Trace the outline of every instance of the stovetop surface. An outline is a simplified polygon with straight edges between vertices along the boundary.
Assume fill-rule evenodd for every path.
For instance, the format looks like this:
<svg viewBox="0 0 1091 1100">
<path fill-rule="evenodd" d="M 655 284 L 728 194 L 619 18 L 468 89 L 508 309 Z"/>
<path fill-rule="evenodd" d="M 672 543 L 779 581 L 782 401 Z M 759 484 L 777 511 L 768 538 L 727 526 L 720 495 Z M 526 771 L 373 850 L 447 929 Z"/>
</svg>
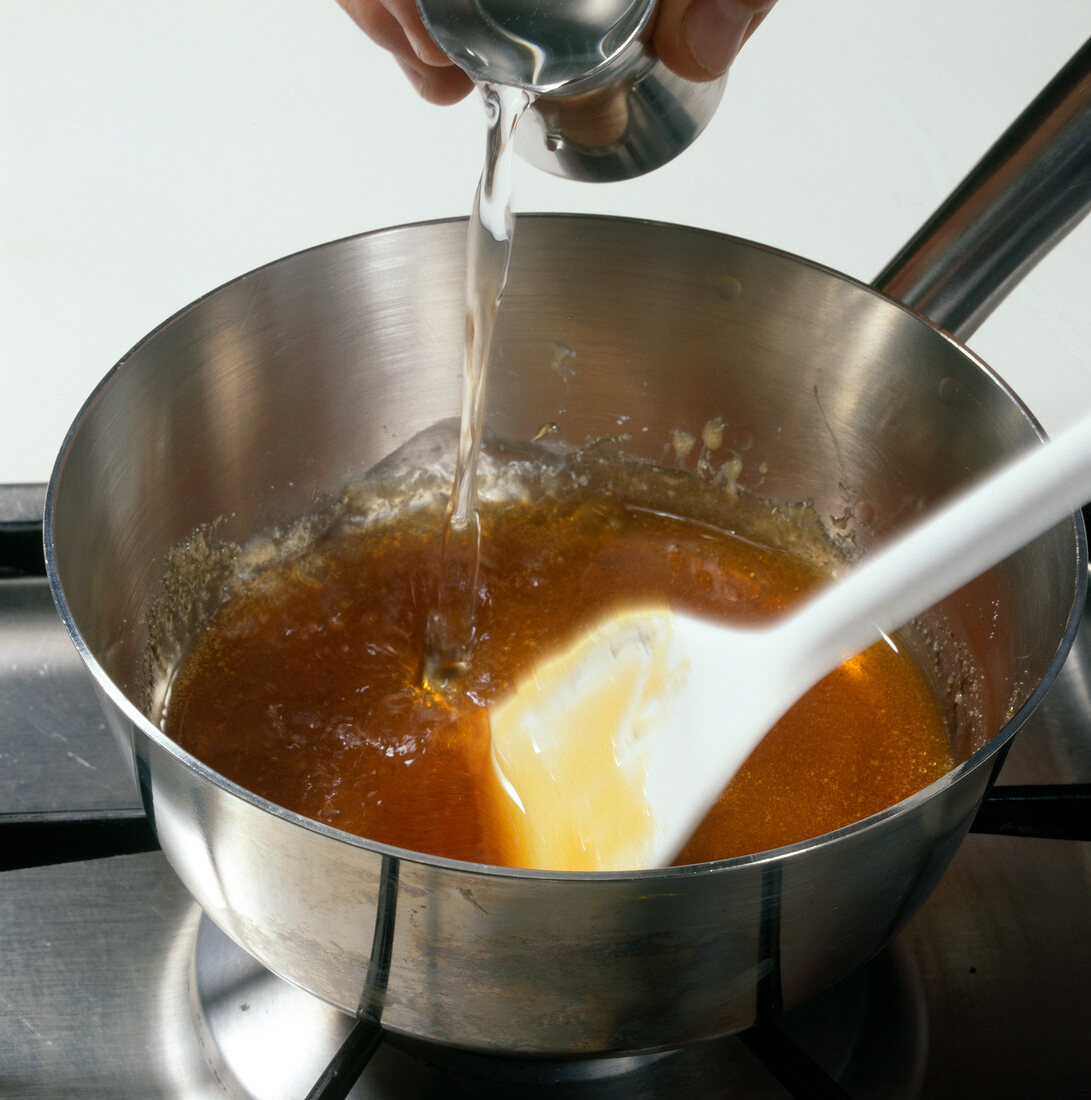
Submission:
<svg viewBox="0 0 1091 1100">
<path fill-rule="evenodd" d="M 306 1095 L 352 1022 L 258 969 L 203 918 L 160 854 L 154 852 L 5 872 L 0 893 L 0 1095 L 17 1097 L 298 1097 Z M 889 949 L 843 985 L 783 1018 L 782 1030 L 852 1097 L 1091 1097 L 1091 846 L 1087 842 L 970 834 L 932 897 Z M 0 579 L 0 814 L 138 807 L 89 680 L 56 614 L 43 578 Z M 543 1063 L 534 1066 L 410 1049 L 395 1036 L 383 1041 L 352 1097 L 484 1096 L 652 1097 L 676 1090 L 690 1096 L 791 1096 L 738 1036 L 653 1057 L 571 1066 Z M 1076 646 L 1051 694 L 1017 738 L 999 778 L 1005 784 L 1091 781 L 1091 625 L 1086 616 Z"/>
</svg>

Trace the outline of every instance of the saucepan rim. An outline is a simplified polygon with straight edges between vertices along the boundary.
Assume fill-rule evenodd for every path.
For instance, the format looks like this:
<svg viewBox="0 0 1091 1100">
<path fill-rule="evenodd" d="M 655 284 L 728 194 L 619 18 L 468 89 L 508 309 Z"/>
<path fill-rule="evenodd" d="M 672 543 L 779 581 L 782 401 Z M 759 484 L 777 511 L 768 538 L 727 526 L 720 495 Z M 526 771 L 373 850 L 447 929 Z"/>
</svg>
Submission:
<svg viewBox="0 0 1091 1100">
<path fill-rule="evenodd" d="M 671 867 L 628 871 L 568 872 L 508 867 L 457 860 L 393 846 L 336 829 L 273 803 L 220 774 L 174 742 L 136 706 L 100 665 L 84 639 L 71 612 L 57 564 L 54 525 L 58 488 L 74 439 L 109 385 L 130 359 L 181 318 L 224 289 L 298 257 L 360 240 L 438 226 L 466 224 L 466 216 L 433 219 L 383 227 L 321 243 L 277 258 L 229 280 L 188 303 L 150 331 L 128 350 L 90 392 L 65 436 L 47 486 L 43 522 L 44 551 L 49 586 L 62 621 L 74 645 L 98 685 L 135 729 L 206 781 L 262 811 L 336 842 L 408 863 L 502 880 L 617 882 L 658 880 L 729 871 L 739 867 L 792 859 L 812 849 L 862 834 L 931 800 L 1004 748 L 1038 706 L 1060 671 L 1075 640 L 1088 596 L 1088 539 L 1081 512 L 1076 512 L 1062 523 L 1071 524 L 1075 541 L 1076 576 L 1067 624 L 1047 671 L 1023 704 L 985 744 L 939 779 L 890 807 L 841 828 L 810 839 L 758 853 L 721 860 Z M 1003 389 L 1038 435 L 1046 433 L 1019 396 L 975 353 L 929 319 L 864 282 L 803 256 L 726 233 L 655 220 L 607 215 L 536 212 L 519 214 L 519 219 L 553 219 L 634 224 L 724 240 L 771 254 L 836 277 L 879 298 L 939 332 Z"/>
</svg>

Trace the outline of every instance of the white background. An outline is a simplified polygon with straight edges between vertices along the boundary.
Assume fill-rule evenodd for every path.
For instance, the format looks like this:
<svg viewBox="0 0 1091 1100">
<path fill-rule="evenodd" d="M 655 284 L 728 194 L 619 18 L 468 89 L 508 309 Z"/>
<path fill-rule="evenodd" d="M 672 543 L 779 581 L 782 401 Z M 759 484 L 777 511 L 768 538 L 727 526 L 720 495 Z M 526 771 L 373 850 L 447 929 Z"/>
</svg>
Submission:
<svg viewBox="0 0 1091 1100">
<path fill-rule="evenodd" d="M 69 424 L 95 383 L 144 334 L 192 299 L 246 270 L 312 244 L 387 225 L 467 213 L 481 163 L 483 119 L 476 100 L 443 109 L 419 103 L 391 59 L 359 33 L 332 0 L 0 0 L 0 482 L 44 482 Z M 999 134 L 1091 33 L 1089 0 L 901 0 L 782 0 L 738 59 L 718 116 L 695 146 L 677 161 L 641 180 L 611 185 L 579 185 L 518 165 L 515 193 L 518 209 L 608 212 L 698 225 L 763 241 L 870 280 Z M 980 330 L 970 344 L 1020 392 L 1050 430 L 1091 409 L 1091 220 L 1072 233 Z"/>
</svg>

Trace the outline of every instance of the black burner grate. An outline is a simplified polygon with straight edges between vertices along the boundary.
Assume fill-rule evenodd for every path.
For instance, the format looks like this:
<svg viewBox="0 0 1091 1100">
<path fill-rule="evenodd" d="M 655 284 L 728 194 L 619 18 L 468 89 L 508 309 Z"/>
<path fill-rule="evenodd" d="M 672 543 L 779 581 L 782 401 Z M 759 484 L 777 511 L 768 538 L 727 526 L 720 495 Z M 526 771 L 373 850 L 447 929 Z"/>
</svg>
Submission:
<svg viewBox="0 0 1091 1100">
<path fill-rule="evenodd" d="M 42 577 L 46 575 L 43 547 L 42 525 L 39 521 L 0 521 L 0 579 L 16 577 Z"/>
<path fill-rule="evenodd" d="M 306 1100 L 343 1100 L 348 1094 L 362 1075 L 383 1038 L 383 1030 L 381 1025 L 361 1019 L 353 1028 L 332 1059 L 315 1085 L 307 1094 Z"/>
<path fill-rule="evenodd" d="M 4 839 L 0 849 L 0 871 L 46 866 L 158 850 L 159 844 L 144 813 L 138 810 L 101 810 L 103 811 L 26 813 L 0 815 L 0 835 Z"/>
<path fill-rule="evenodd" d="M 994 786 L 987 795 L 971 827 L 971 832 L 1012 836 L 1091 841 L 1091 783 L 1058 784 Z"/>
</svg>

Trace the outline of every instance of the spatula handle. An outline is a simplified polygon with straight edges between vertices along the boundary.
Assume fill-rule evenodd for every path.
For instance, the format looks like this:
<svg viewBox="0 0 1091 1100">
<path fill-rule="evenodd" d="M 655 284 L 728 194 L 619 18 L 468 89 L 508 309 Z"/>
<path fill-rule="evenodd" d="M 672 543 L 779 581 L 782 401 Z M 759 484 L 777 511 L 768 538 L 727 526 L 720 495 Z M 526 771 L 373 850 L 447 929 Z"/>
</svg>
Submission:
<svg viewBox="0 0 1091 1100">
<path fill-rule="evenodd" d="M 794 617 L 801 637 L 805 633 L 825 641 L 812 647 L 813 660 L 824 667 L 815 673 L 816 679 L 878 640 L 878 631 L 893 631 L 1024 546 L 1091 499 L 1091 417 L 1087 415 L 1053 439 L 1019 457 L 987 477 L 892 543 L 864 560 L 842 582 L 819 594 Z"/>
</svg>

